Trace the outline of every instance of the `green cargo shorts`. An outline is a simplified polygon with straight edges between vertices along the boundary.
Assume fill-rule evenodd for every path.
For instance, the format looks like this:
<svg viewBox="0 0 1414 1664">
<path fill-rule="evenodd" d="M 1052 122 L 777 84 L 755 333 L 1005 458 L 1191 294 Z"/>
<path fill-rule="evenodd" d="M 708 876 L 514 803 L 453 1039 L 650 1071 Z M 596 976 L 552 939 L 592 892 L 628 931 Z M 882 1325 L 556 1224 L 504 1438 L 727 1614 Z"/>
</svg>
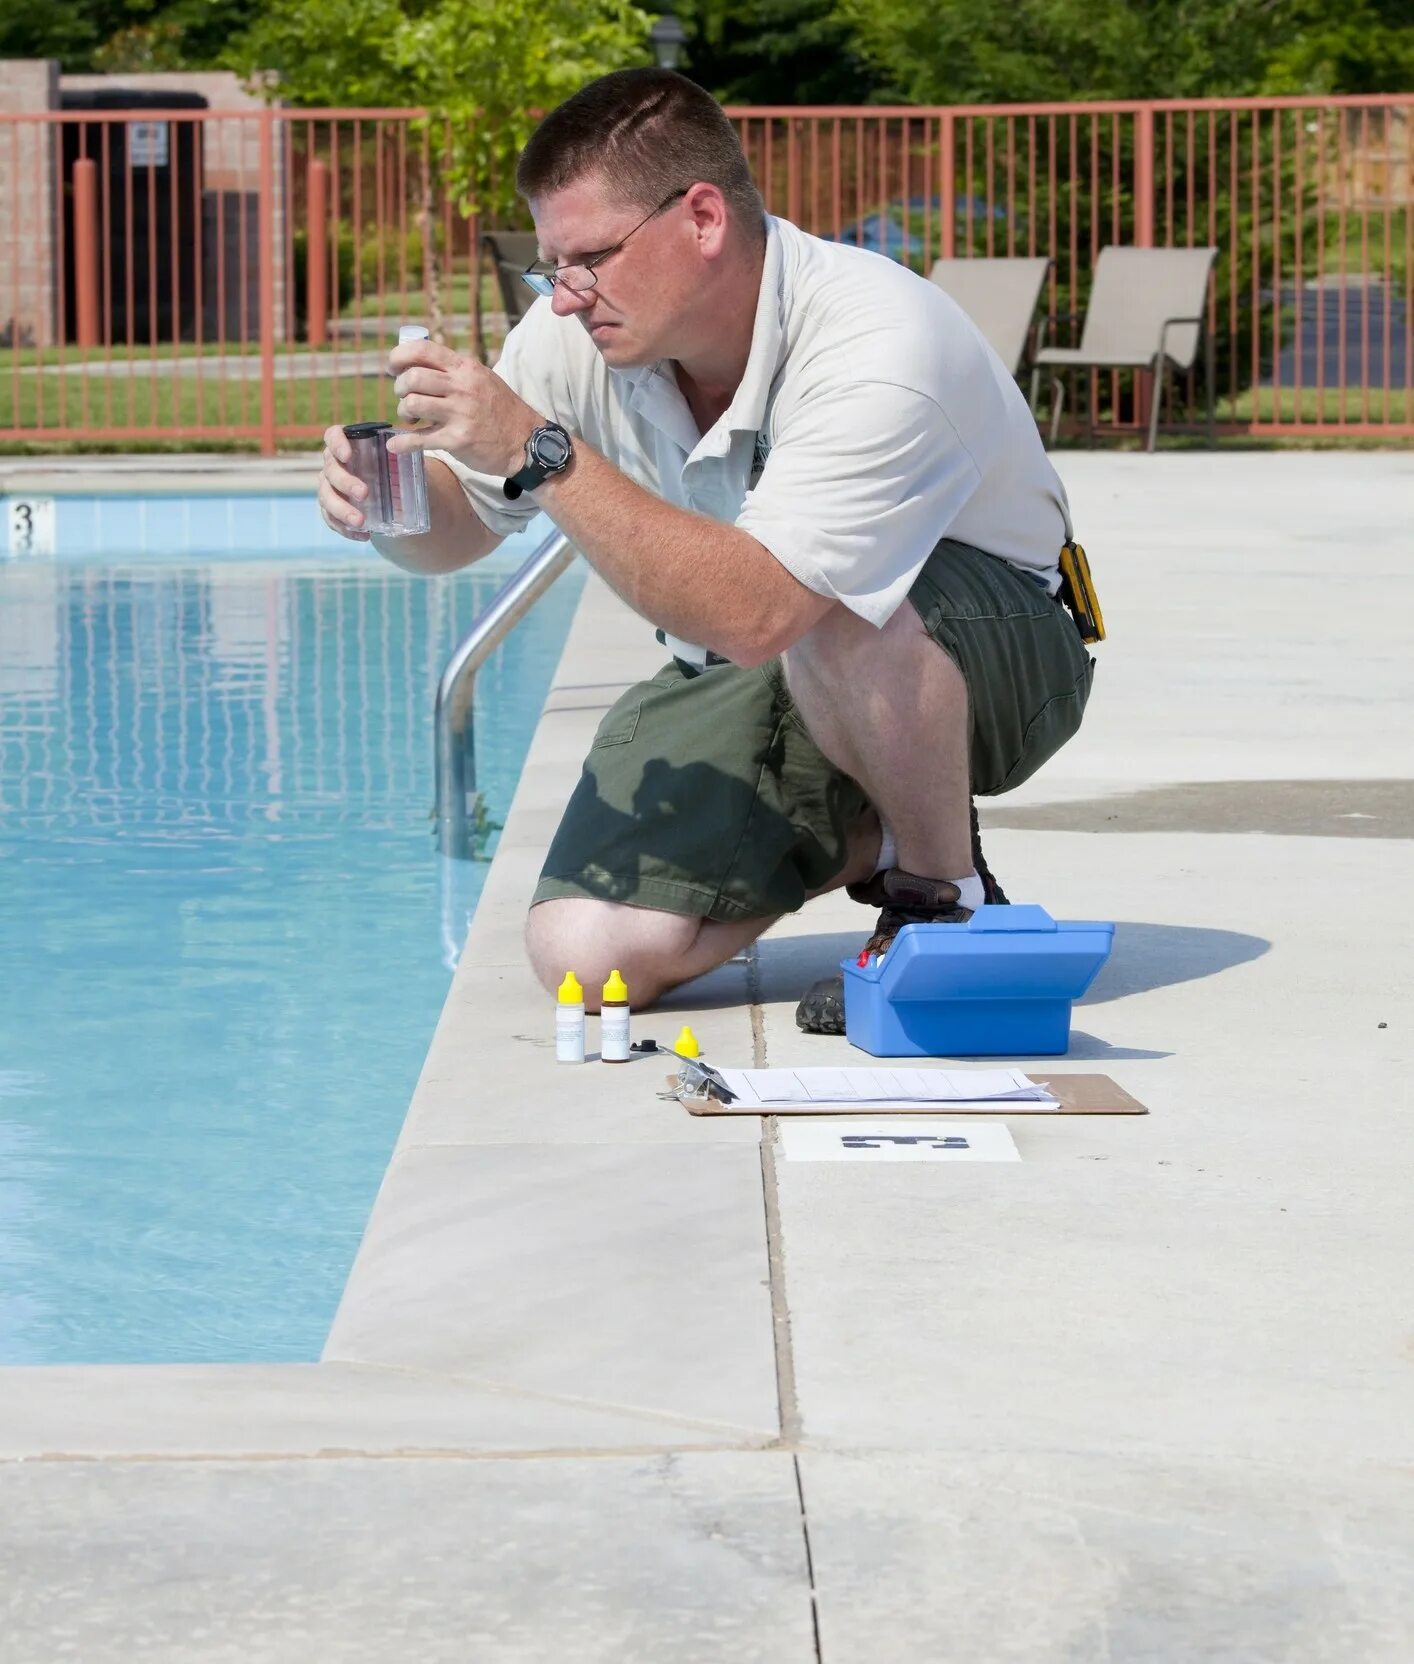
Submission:
<svg viewBox="0 0 1414 1664">
<path fill-rule="evenodd" d="M 719 920 L 780 915 L 800 908 L 809 893 L 829 886 L 846 862 L 849 831 L 870 807 L 861 786 L 827 760 L 813 742 L 787 690 L 781 662 L 776 659 L 754 670 L 722 664 L 697 673 L 675 661 L 621 697 L 603 719 L 548 854 L 533 900 L 586 897 Z M 973 792 L 984 795 L 1006 792 L 1028 778 L 1079 729 L 1094 666 L 1068 613 L 1032 579 L 1001 560 L 946 539 L 931 554 L 908 596 L 930 635 L 959 665 L 969 690 Z"/>
</svg>

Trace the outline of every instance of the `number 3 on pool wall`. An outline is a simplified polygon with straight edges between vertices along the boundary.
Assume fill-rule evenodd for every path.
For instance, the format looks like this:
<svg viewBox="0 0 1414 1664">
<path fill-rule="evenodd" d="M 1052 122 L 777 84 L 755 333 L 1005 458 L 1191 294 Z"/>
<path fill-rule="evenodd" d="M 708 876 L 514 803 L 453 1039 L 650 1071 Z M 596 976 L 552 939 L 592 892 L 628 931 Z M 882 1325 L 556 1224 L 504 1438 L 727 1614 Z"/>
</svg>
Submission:
<svg viewBox="0 0 1414 1664">
<path fill-rule="evenodd" d="M 50 497 L 11 497 L 4 499 L 8 529 L 8 555 L 15 558 L 52 555 L 54 551 L 54 499 Z"/>
</svg>

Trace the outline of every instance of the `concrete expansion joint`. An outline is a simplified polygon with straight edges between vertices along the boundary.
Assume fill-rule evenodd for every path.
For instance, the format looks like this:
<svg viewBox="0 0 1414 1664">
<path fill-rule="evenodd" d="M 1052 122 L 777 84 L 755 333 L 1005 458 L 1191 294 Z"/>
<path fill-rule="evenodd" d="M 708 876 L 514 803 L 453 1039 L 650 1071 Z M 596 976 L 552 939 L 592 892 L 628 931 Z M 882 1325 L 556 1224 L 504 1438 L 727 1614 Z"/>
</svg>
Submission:
<svg viewBox="0 0 1414 1664">
<path fill-rule="evenodd" d="M 809 1521 L 803 1486 L 803 1482 L 798 1455 L 792 1457 L 792 1463 L 800 1512 L 803 1550 L 810 1597 L 813 1647 L 817 1664 L 823 1664 L 820 1625 L 819 1597 L 809 1527 Z"/>
<path fill-rule="evenodd" d="M 776 1118 L 767 1116 L 762 1122 L 761 1157 L 763 1198 L 780 1424 L 780 1448 L 793 1450 L 800 1439 L 800 1422 L 784 1265 L 784 1256 L 776 1165 Z M 764 1007 L 761 994 L 758 945 L 752 944 L 746 955 L 746 974 L 754 1068 L 767 1067 L 767 1049 Z"/>
<path fill-rule="evenodd" d="M 800 1439 L 800 1422 L 788 1304 L 785 1287 L 783 1251 L 776 1170 L 774 1118 L 765 1122 L 761 1147 L 762 1180 L 778 1400 L 782 1447 L 793 1448 Z"/>
<path fill-rule="evenodd" d="M 774 1448 L 777 1438 L 731 1423 L 682 1416 L 647 1407 L 550 1392 L 477 1376 L 417 1369 L 410 1366 L 382 1363 L 368 1363 L 353 1359 L 328 1358 L 325 1362 L 388 1378 L 464 1387 L 524 1402 L 540 1403 L 573 1409 L 585 1409 L 609 1415 L 658 1422 L 665 1426 L 706 1433 L 721 1433 L 738 1437 L 741 1448 Z"/>
<path fill-rule="evenodd" d="M 453 1447 L 411 1445 L 393 1449 L 332 1446 L 312 1451 L 215 1451 L 198 1449 L 172 1452 L 78 1452 L 55 1451 L 12 1457 L 0 1457 L 0 1470 L 40 1465 L 101 1466 L 178 1466 L 194 1464 L 251 1465 L 351 1462 L 408 1462 L 412 1461 L 481 1463 L 642 1459 L 684 1455 L 697 1456 L 779 1454 L 782 1448 L 778 1443 L 683 1443 L 669 1446 L 654 1444 L 628 1444 L 621 1446 L 554 1446 L 476 1450 Z"/>
</svg>

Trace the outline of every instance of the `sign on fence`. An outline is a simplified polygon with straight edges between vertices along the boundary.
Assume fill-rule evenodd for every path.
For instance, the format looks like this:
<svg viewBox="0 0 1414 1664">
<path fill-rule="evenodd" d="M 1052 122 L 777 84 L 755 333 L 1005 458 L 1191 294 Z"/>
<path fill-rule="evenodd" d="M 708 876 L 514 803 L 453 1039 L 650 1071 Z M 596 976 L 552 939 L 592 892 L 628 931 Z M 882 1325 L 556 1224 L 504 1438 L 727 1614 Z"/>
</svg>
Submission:
<svg viewBox="0 0 1414 1664">
<path fill-rule="evenodd" d="M 128 159 L 130 168 L 150 166 L 166 167 L 169 160 L 169 124 L 165 121 L 132 121 L 128 128 Z"/>
</svg>

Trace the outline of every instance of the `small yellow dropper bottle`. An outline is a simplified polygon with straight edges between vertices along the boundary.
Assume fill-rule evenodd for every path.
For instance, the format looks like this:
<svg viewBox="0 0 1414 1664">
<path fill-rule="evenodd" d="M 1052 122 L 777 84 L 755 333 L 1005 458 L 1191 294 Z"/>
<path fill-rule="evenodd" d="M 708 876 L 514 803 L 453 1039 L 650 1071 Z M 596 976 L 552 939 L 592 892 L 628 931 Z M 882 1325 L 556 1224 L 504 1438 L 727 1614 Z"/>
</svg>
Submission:
<svg viewBox="0 0 1414 1664">
<path fill-rule="evenodd" d="M 683 1025 L 675 1042 L 672 1049 L 675 1054 L 690 1059 L 694 1059 L 700 1056 L 700 1047 L 691 1026 Z"/>
<path fill-rule="evenodd" d="M 625 1062 L 630 1060 L 630 1022 L 629 991 L 619 972 L 616 968 L 602 988 L 600 1017 L 601 1059 L 605 1062 Z"/>
<path fill-rule="evenodd" d="M 583 1063 L 585 1059 L 586 1020 L 583 989 L 573 971 L 567 971 L 558 989 L 556 1013 L 556 1058 L 559 1063 Z"/>
</svg>

